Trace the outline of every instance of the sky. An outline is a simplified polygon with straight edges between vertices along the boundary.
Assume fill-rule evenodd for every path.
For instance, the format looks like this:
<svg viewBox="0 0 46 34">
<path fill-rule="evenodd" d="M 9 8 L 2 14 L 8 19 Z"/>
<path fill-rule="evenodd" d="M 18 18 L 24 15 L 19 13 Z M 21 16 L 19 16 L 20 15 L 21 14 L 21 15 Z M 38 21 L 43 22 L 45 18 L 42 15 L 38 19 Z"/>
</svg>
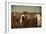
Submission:
<svg viewBox="0 0 46 34">
<path fill-rule="evenodd" d="M 15 5 L 11 5 L 11 11 L 14 12 L 18 12 L 22 13 L 24 11 L 28 11 L 30 13 L 34 13 L 32 12 L 39 13 L 41 12 L 41 6 L 27 6 Z"/>
</svg>

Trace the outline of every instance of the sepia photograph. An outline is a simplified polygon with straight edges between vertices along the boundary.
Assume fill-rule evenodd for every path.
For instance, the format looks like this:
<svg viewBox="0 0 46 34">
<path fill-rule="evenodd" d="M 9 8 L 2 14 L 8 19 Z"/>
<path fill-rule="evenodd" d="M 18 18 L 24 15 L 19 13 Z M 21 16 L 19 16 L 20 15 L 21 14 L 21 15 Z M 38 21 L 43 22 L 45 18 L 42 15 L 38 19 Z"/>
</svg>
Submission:
<svg viewBox="0 0 46 34">
<path fill-rule="evenodd" d="M 11 5 L 11 29 L 18 28 L 33 28 L 42 27 L 42 18 L 41 20 L 42 16 L 41 11 L 42 7 L 40 6 L 30 6 L 18 5 Z"/>
</svg>

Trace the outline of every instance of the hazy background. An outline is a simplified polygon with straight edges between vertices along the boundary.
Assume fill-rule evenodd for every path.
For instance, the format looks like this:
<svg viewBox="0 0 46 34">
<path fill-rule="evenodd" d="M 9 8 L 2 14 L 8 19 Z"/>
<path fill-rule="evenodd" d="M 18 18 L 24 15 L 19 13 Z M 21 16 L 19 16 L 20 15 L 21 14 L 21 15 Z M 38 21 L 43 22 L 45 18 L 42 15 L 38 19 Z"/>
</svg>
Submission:
<svg viewBox="0 0 46 34">
<path fill-rule="evenodd" d="M 39 6 L 27 6 L 15 5 L 11 5 L 11 11 L 13 12 L 17 11 L 15 12 L 19 12 L 22 13 L 24 11 L 28 11 L 30 13 L 35 13 L 33 12 L 38 13 L 42 12 L 41 11 L 41 7 Z"/>
</svg>

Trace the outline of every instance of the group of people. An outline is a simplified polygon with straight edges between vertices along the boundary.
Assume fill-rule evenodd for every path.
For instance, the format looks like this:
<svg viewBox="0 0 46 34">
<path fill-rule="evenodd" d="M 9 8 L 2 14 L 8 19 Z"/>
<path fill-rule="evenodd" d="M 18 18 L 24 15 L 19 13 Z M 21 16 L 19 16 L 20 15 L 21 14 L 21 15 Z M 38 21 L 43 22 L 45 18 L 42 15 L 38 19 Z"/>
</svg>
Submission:
<svg viewBox="0 0 46 34">
<path fill-rule="evenodd" d="M 37 20 L 40 20 L 39 16 L 38 18 L 39 14 L 38 16 L 36 14 L 36 16 L 33 14 L 29 15 L 31 14 L 27 15 L 29 14 L 23 14 L 19 15 L 18 13 L 18 15 L 14 13 L 12 13 L 11 18 L 11 27 L 14 28 L 22 28 L 31 27 L 35 27 L 39 26 L 40 22 Z M 38 22 L 39 22 L 39 23 L 38 24 Z"/>
</svg>

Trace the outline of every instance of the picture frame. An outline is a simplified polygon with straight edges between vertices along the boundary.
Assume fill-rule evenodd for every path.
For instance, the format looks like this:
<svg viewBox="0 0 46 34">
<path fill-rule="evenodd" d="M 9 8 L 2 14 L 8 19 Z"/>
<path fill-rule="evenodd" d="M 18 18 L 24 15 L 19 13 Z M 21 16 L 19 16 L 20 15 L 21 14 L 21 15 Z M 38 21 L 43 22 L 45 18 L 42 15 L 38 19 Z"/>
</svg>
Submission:
<svg viewBox="0 0 46 34">
<path fill-rule="evenodd" d="M 43 20 L 42 22 L 42 27 L 40 28 L 23 28 L 19 29 L 21 28 L 15 29 L 11 29 L 11 5 L 19 5 L 30 6 L 41 6 L 42 7 L 41 11 L 41 14 L 43 14 L 42 12 L 45 10 L 43 10 L 44 8 L 44 4 L 40 3 L 28 3 L 16 2 L 5 2 L 5 6 L 6 4 L 5 9 L 5 19 L 6 17 L 5 22 L 5 32 L 13 32 L 26 30 L 30 30 L 31 32 L 40 31 L 40 32 L 45 31 L 44 26 Z M 42 19 L 43 19 L 43 15 L 42 15 Z"/>
</svg>

